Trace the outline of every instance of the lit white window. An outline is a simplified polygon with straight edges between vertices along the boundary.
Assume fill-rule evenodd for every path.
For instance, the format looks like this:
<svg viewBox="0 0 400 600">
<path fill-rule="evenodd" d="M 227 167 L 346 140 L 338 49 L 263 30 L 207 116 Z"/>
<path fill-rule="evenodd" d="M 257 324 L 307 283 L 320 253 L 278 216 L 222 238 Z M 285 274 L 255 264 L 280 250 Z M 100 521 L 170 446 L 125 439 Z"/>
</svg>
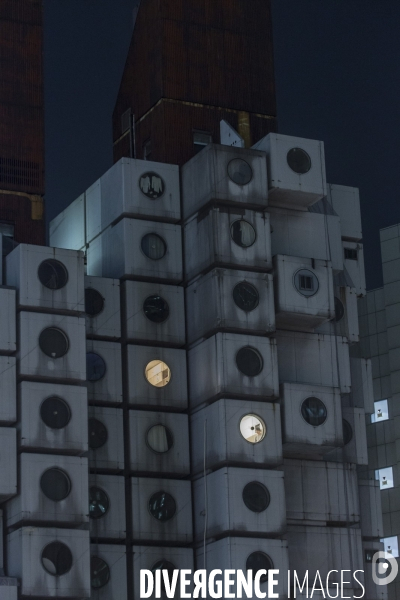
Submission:
<svg viewBox="0 0 400 600">
<path fill-rule="evenodd" d="M 388 403 L 387 399 L 386 399 L 374 402 L 374 407 L 375 411 L 374 412 L 371 416 L 371 423 L 374 423 L 387 420 L 389 419 L 388 407 Z"/>
<path fill-rule="evenodd" d="M 393 469 L 392 467 L 389 467 L 381 469 L 375 471 L 375 476 L 376 480 L 379 480 L 380 484 L 380 489 L 382 490 L 392 488 L 394 487 L 393 476 Z"/>
<path fill-rule="evenodd" d="M 380 539 L 381 542 L 383 542 L 385 552 L 392 555 L 395 559 L 399 557 L 398 538 L 397 536 L 392 536 L 394 537 L 389 537 Z"/>
</svg>

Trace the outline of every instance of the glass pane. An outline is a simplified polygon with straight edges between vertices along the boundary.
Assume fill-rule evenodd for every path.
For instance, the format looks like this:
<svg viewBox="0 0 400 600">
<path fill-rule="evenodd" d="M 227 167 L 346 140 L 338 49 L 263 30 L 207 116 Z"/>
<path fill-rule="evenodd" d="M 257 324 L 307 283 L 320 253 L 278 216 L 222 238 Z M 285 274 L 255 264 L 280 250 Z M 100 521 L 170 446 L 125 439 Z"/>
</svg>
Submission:
<svg viewBox="0 0 400 600">
<path fill-rule="evenodd" d="M 249 312 L 253 310 L 258 306 L 259 300 L 259 295 L 257 289 L 252 285 L 247 282 L 239 282 L 235 287 L 233 291 L 233 296 L 235 304 L 244 311 Z"/>
<path fill-rule="evenodd" d="M 48 427 L 55 429 L 62 429 L 70 422 L 71 414 L 68 404 L 62 399 L 55 397 L 45 399 L 41 405 L 40 412 L 41 418 Z"/>
<path fill-rule="evenodd" d="M 149 233 L 151 234 L 147 234 L 142 238 L 141 245 L 142 250 L 147 257 L 154 260 L 158 260 L 164 257 L 166 250 L 166 245 L 163 239 L 158 235 L 154 233 Z"/>
<path fill-rule="evenodd" d="M 164 453 L 170 450 L 173 445 L 173 438 L 172 434 L 168 428 L 163 425 L 159 424 L 154 426 L 148 431 L 147 436 L 147 441 L 151 449 L 159 453 Z"/>
<path fill-rule="evenodd" d="M 352 440 L 353 436 L 353 432 L 352 428 L 350 424 L 347 420 L 343 419 L 343 433 L 344 445 L 347 445 Z"/>
<path fill-rule="evenodd" d="M 91 559 L 91 587 L 94 589 L 98 589 L 104 587 L 108 582 L 110 578 L 110 570 L 106 562 L 98 557 L 94 556 Z"/>
<path fill-rule="evenodd" d="M 169 494 L 165 492 L 161 491 L 152 495 L 149 501 L 149 509 L 151 514 L 159 521 L 164 522 L 170 519 L 175 515 L 176 511 L 176 504 L 174 498 Z"/>
<path fill-rule="evenodd" d="M 171 372 L 167 364 L 160 360 L 153 360 L 147 364 L 145 371 L 145 375 L 148 382 L 152 385 L 156 387 L 162 387 L 166 386 L 169 382 L 171 378 Z"/>
<path fill-rule="evenodd" d="M 156 199 L 160 198 L 163 194 L 165 189 L 165 185 L 163 180 L 160 175 L 154 172 L 148 172 L 143 174 L 140 178 L 139 182 L 139 186 L 142 193 L 146 196 L 151 199 Z M 151 144 L 146 146 L 145 147 L 145 159 L 149 159 L 151 152 Z"/>
<path fill-rule="evenodd" d="M 252 179 L 253 174 L 251 166 L 245 161 L 242 159 L 238 158 L 229 162 L 228 169 L 228 174 L 231 180 L 235 183 L 239 185 L 247 185 Z"/>
<path fill-rule="evenodd" d="M 249 442 L 254 444 L 259 442 L 263 440 L 265 436 L 266 432 L 266 426 L 264 422 L 261 418 L 256 415 L 252 414 L 248 414 L 241 419 L 240 424 L 240 431 L 242 436 Z"/>
<path fill-rule="evenodd" d="M 268 491 L 265 486 L 258 482 L 252 482 L 247 484 L 243 490 L 242 494 L 245 505 L 252 511 L 258 513 L 263 512 L 269 506 L 270 502 L 270 496 Z"/>
<path fill-rule="evenodd" d="M 306 422 L 313 426 L 319 426 L 323 424 L 326 420 L 327 416 L 327 410 L 323 402 L 319 399 L 314 397 L 310 397 L 305 400 L 302 405 L 301 409 L 301 413 Z"/>
<path fill-rule="evenodd" d="M 256 233 L 252 225 L 246 221 L 242 219 L 234 222 L 231 226 L 231 236 L 234 242 L 238 245 L 242 247 L 250 247 L 255 241 L 256 237 Z"/>
<path fill-rule="evenodd" d="M 335 321 L 338 322 L 344 317 L 345 311 L 344 306 L 340 299 L 335 296 L 334 298 L 335 312 Z"/>
<path fill-rule="evenodd" d="M 94 450 L 99 448 L 105 445 L 108 439 L 108 434 L 106 426 L 100 421 L 94 418 L 89 418 L 88 423 L 89 432 L 88 439 L 89 443 L 89 447 Z"/>
<path fill-rule="evenodd" d="M 39 346 L 42 351 L 48 356 L 54 359 L 63 357 L 68 351 L 69 347 L 69 343 L 66 334 L 59 329 L 51 327 L 42 331 L 39 337 Z"/>
<path fill-rule="evenodd" d="M 254 579 L 258 570 L 266 570 L 267 574 L 263 575 L 260 579 L 260 582 L 265 582 L 268 578 L 268 570 L 274 568 L 271 558 L 263 552 L 253 552 L 248 558 L 246 562 L 246 570 L 252 570 L 253 578 Z"/>
<path fill-rule="evenodd" d="M 108 496 L 105 491 L 100 488 L 94 486 L 89 489 L 89 513 L 90 517 L 95 519 L 103 517 L 109 509 L 109 500 Z"/>
<path fill-rule="evenodd" d="M 262 358 L 258 351 L 250 347 L 244 347 L 239 350 L 236 356 L 236 363 L 239 370 L 245 375 L 249 377 L 253 377 L 258 375 L 262 371 L 263 367 L 263 363 Z"/>
<path fill-rule="evenodd" d="M 43 550 L 41 560 L 43 566 L 47 572 L 54 576 L 60 576 L 65 574 L 71 569 L 73 562 L 72 554 L 68 547 L 63 543 L 55 541 L 47 545 Z"/>
<path fill-rule="evenodd" d="M 103 378 L 106 372 L 106 366 L 105 362 L 103 358 L 97 354 L 92 352 L 88 352 L 86 356 L 86 362 L 87 380 L 93 382 L 97 381 Z"/>
<path fill-rule="evenodd" d="M 40 484 L 41 489 L 46 497 L 56 502 L 64 500 L 69 494 L 71 490 L 71 483 L 67 474 L 59 468 L 51 468 L 44 472 L 41 477 Z"/>
<path fill-rule="evenodd" d="M 169 308 L 168 304 L 160 295 L 154 295 L 147 298 L 144 302 L 143 306 L 144 312 L 147 318 L 153 322 L 158 323 L 162 323 L 168 318 L 169 314 Z"/>
<path fill-rule="evenodd" d="M 304 174 L 308 172 L 311 168 L 311 160 L 309 155 L 303 149 L 299 148 L 292 148 L 287 155 L 287 162 L 289 166 L 295 173 L 300 174 Z"/>
<path fill-rule="evenodd" d="M 102 312 L 104 308 L 104 299 L 102 295 L 96 290 L 92 288 L 86 288 L 85 291 L 85 313 L 91 316 L 95 316 Z"/>
<path fill-rule="evenodd" d="M 308 297 L 312 296 L 316 294 L 319 288 L 319 284 L 317 278 L 313 272 L 306 269 L 302 269 L 297 271 L 294 277 L 295 286 L 298 292 L 304 296 Z"/>
<path fill-rule="evenodd" d="M 63 288 L 66 284 L 68 280 L 68 272 L 64 265 L 60 262 L 56 260 L 52 259 L 48 259 L 41 263 L 38 269 L 38 277 L 40 281 L 43 285 L 49 289 L 53 290 L 57 290 Z"/>
<path fill-rule="evenodd" d="M 386 399 L 374 402 L 374 412 L 371 416 L 371 422 L 374 423 L 387 420 L 389 419 L 388 407 L 388 403 L 387 399 Z"/>
</svg>

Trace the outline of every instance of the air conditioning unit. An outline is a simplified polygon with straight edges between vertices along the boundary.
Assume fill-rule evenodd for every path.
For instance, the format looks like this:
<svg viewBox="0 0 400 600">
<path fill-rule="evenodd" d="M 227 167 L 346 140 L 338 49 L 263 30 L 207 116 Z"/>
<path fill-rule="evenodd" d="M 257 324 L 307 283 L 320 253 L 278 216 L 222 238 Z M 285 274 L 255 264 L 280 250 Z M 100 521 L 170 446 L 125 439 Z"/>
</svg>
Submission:
<svg viewBox="0 0 400 600">
<path fill-rule="evenodd" d="M 334 285 L 334 292 L 335 296 L 334 300 L 335 314 L 333 319 L 318 327 L 317 332 L 332 335 L 338 335 L 346 337 L 350 344 L 359 342 L 359 329 L 357 303 L 357 296 L 355 288 L 344 286 L 340 286 Z"/>
<path fill-rule="evenodd" d="M 87 336 L 95 338 L 103 338 L 113 340 L 118 340 L 121 336 L 120 292 L 120 283 L 118 279 L 113 279 L 87 276 L 85 279 L 85 301 L 86 323 L 86 332 Z"/>
<path fill-rule="evenodd" d="M 356 408 L 342 408 L 342 424 L 344 445 L 336 449 L 328 454 L 325 459 L 330 461 L 349 462 L 361 465 L 368 465 L 368 456 L 365 421 L 365 410 Z"/>
<path fill-rule="evenodd" d="M 285 331 L 279 330 L 276 335 L 279 371 L 279 378 L 281 383 L 298 383 L 332 387 L 340 387 L 341 394 L 350 393 L 351 387 L 348 341 L 345 337 L 310 333 Z"/>
<path fill-rule="evenodd" d="M 372 372 L 371 359 L 357 358 L 350 357 L 350 362 L 352 389 L 351 390 L 351 405 L 355 408 L 359 408 L 364 409 L 366 414 L 372 414 L 375 412 L 374 401 L 374 396 L 372 376 Z"/>
<path fill-rule="evenodd" d="M 86 357 L 86 373 L 88 396 L 89 401 L 100 403 L 122 403 L 122 371 L 121 344 L 112 342 L 93 340 L 87 340 L 86 347 L 87 352 Z"/>
<path fill-rule="evenodd" d="M 268 190 L 266 158 L 264 152 L 222 145 L 210 144 L 182 167 L 181 171 L 182 179 L 183 217 L 186 219 L 207 205 L 215 203 L 233 205 L 264 210 L 268 204 Z"/>
<path fill-rule="evenodd" d="M 173 283 L 179 283 L 183 280 L 182 265 L 182 252 L 181 229 L 180 225 L 124 218 L 115 225 L 111 226 L 89 244 L 87 255 L 87 275 L 124 279 L 140 278 Z"/>
<path fill-rule="evenodd" d="M 189 343 L 208 337 L 218 331 L 231 331 L 237 333 L 255 333 L 263 335 L 269 334 L 275 330 L 274 298 L 273 293 L 273 276 L 265 273 L 256 273 L 227 269 L 215 269 L 207 274 L 195 280 L 186 290 L 187 321 L 188 339 Z"/>
<path fill-rule="evenodd" d="M 9 427 L 0 427 L 0 504 L 6 501 L 17 494 L 17 442 L 16 429 Z"/>
<path fill-rule="evenodd" d="M 59 453 L 67 453 L 81 455 L 88 451 L 87 414 L 87 392 L 86 387 L 32 382 L 22 382 L 19 386 L 20 418 L 18 429 L 20 433 L 20 445 L 22 449 L 28 449 L 32 451 L 53 451 Z"/>
<path fill-rule="evenodd" d="M 265 151 L 267 155 L 267 161 L 269 200 L 269 205 L 305 210 L 310 206 L 327 195 L 327 189 L 325 167 L 324 144 L 320 141 L 301 138 L 274 133 L 270 133 L 252 147 L 256 149 Z"/>
<path fill-rule="evenodd" d="M 335 316 L 332 271 L 330 262 L 279 255 L 274 257 L 275 291 L 275 305 L 277 328 L 310 331 Z"/>
<path fill-rule="evenodd" d="M 7 504 L 7 526 L 35 523 L 39 524 L 48 523 L 60 523 L 75 526 L 88 522 L 88 462 L 86 458 L 67 456 L 28 453 L 19 455 L 19 494 Z"/>
<path fill-rule="evenodd" d="M 195 538 L 198 542 L 203 540 L 205 534 L 207 538 L 219 538 L 227 535 L 236 536 L 276 536 L 283 533 L 286 525 L 285 496 L 283 477 L 283 472 L 244 468 L 224 467 L 193 482 L 194 516 Z"/>
<path fill-rule="evenodd" d="M 2 398 L 0 405 L 0 423 L 6 425 L 14 423 L 17 419 L 16 381 L 16 361 L 15 357 L 7 356 L 0 356 L 0 386 Z"/>
<path fill-rule="evenodd" d="M 376 552 L 384 552 L 384 544 L 379 541 L 363 541 L 362 545 L 364 558 L 364 574 L 365 598 L 369 599 L 370 598 L 378 600 L 388 600 L 388 587 L 385 585 L 377 585 L 372 578 L 372 563 L 373 557 Z M 391 587 L 394 588 L 397 583 L 393 583 Z"/>
<path fill-rule="evenodd" d="M 344 186 L 331 184 L 328 184 L 327 189 L 328 194 L 327 198 L 335 211 L 340 217 L 341 229 L 341 234 L 344 239 L 359 242 L 362 238 L 362 228 L 359 192 L 358 188 Z"/>
<path fill-rule="evenodd" d="M 269 207 L 269 212 L 271 227 L 271 244 L 273 256 L 280 254 L 284 255 L 331 261 L 334 272 L 343 271 L 343 253 L 341 236 L 340 219 L 334 215 L 328 215 L 312 212 Z"/>
<path fill-rule="evenodd" d="M 45 309 L 49 311 L 63 311 L 84 312 L 84 257 L 82 252 L 34 245 L 20 244 L 6 257 L 6 284 L 17 289 L 17 299 L 18 307 L 28 309 Z"/>
<path fill-rule="evenodd" d="M 187 406 L 186 350 L 167 348 L 129 345 L 127 353 L 128 375 L 128 395 L 129 403 L 137 407 L 141 406 L 145 408 L 151 407 L 170 408 L 184 410 Z"/>
<path fill-rule="evenodd" d="M 384 534 L 382 516 L 381 495 L 379 482 L 374 480 L 364 480 L 360 479 L 358 483 L 359 489 L 361 520 L 361 527 L 364 539 L 384 538 Z"/>
<path fill-rule="evenodd" d="M 124 313 L 123 320 L 124 336 L 129 342 L 142 341 L 151 341 L 179 346 L 183 346 L 185 342 L 185 318 L 184 291 L 182 287 L 157 283 L 124 281 L 121 286 L 124 300 Z"/>
<path fill-rule="evenodd" d="M 49 528 L 23 527 L 8 535 L 7 540 L 8 569 L 10 576 L 19 578 L 21 582 L 19 593 L 23 596 L 51 597 L 64 598 L 87 598 L 91 596 L 90 573 L 90 546 L 89 531 L 78 529 L 63 529 Z"/>
<path fill-rule="evenodd" d="M 334 463 L 312 460 L 301 460 L 285 459 L 283 468 L 286 498 L 287 516 L 291 523 L 306 524 L 325 525 L 334 522 L 343 524 L 358 523 L 360 518 L 357 475 L 356 466 L 347 464 L 343 465 Z"/>
<path fill-rule="evenodd" d="M 361 530 L 356 528 L 289 525 L 287 531 L 287 538 L 290 568 L 296 571 L 299 581 L 303 581 L 308 570 L 308 580 L 314 582 L 318 570 L 323 582 L 326 582 L 327 575 L 330 571 L 329 581 L 333 588 L 335 584 L 341 585 L 341 571 L 346 570 L 348 577 L 344 578 L 343 585 L 344 595 L 348 593 L 351 588 L 357 589 L 355 596 L 361 597 L 362 590 L 357 585 L 349 569 L 353 572 L 359 570 L 357 577 L 361 583 L 364 583 L 363 563 Z"/>
<path fill-rule="evenodd" d="M 88 434 L 89 456 L 89 463 L 90 469 L 99 472 L 110 471 L 121 472 L 124 468 L 123 417 L 123 411 L 119 408 L 115 408 L 88 406 Z"/>
<path fill-rule="evenodd" d="M 86 377 L 85 328 L 85 319 L 81 317 L 67 316 L 52 314 L 25 312 L 19 312 L 19 350 L 17 356 L 19 363 L 19 377 L 24 378 L 35 378 L 43 381 L 58 380 L 67 380 L 84 381 Z"/>
<path fill-rule="evenodd" d="M 187 544 L 192 543 L 192 518 L 191 495 L 191 485 L 190 481 L 163 479 L 137 478 L 135 476 L 132 480 L 132 503 L 133 533 L 135 541 L 160 542 L 164 543 L 168 542 Z"/>
<path fill-rule="evenodd" d="M 307 457 L 312 456 L 321 457 L 327 452 L 338 446 L 342 445 L 343 441 L 340 393 L 339 389 L 329 387 L 287 383 L 281 385 L 282 415 L 282 439 L 284 456 L 291 457 Z"/>
<path fill-rule="evenodd" d="M 185 271 L 186 281 L 190 281 L 195 277 L 208 271 L 214 267 L 225 267 L 252 271 L 265 272 L 272 268 L 271 255 L 270 227 L 269 218 L 267 213 L 229 207 L 214 207 L 205 210 L 189 219 L 185 226 L 184 233 L 185 261 Z"/>
<path fill-rule="evenodd" d="M 366 288 L 364 264 L 364 258 L 363 245 L 355 242 L 343 241 L 344 262 L 344 266 L 348 273 L 354 285 L 354 287 L 358 296 L 366 296 Z"/>
<path fill-rule="evenodd" d="M 0 575 L 0 597 L 4 600 L 17 600 L 18 594 L 18 581 L 16 578 L 2 577 Z"/>
<path fill-rule="evenodd" d="M 191 415 L 191 449 L 192 473 L 198 474 L 204 471 L 204 453 L 206 458 L 206 470 L 214 470 L 226 465 L 272 468 L 282 464 L 281 418 L 278 404 L 260 401 L 249 401 L 226 399 L 222 399 Z"/>
<path fill-rule="evenodd" d="M 143 546 L 133 546 L 133 562 L 134 584 L 134 598 L 140 598 L 140 569 L 146 569 L 152 571 L 166 569 L 170 572 L 174 569 L 183 570 L 189 570 L 193 572 L 194 568 L 193 551 L 191 548 L 167 547 Z M 189 592 L 191 586 L 187 586 L 186 592 Z"/>
<path fill-rule="evenodd" d="M 115 475 L 92 474 L 89 477 L 89 506 L 90 528 L 91 538 L 96 540 L 109 539 L 117 541 L 126 539 L 125 491 L 125 482 L 124 477 Z"/>
<path fill-rule="evenodd" d="M 85 194 L 81 194 L 78 198 L 69 204 L 66 209 L 57 215 L 49 224 L 49 246 L 57 249 L 84 250 L 86 242 L 85 215 Z"/>
<path fill-rule="evenodd" d="M 130 444 L 130 466 L 131 470 L 138 473 L 182 476 L 190 474 L 189 431 L 188 416 L 183 414 L 157 412 L 151 411 L 130 411 L 130 436 L 135 442 Z"/>
<path fill-rule="evenodd" d="M 16 291 L 13 289 L 9 289 L 4 287 L 0 287 L 0 301 L 2 308 L 0 315 L 0 354 L 10 354 L 16 352 Z"/>
<path fill-rule="evenodd" d="M 222 397 L 258 399 L 271 399 L 279 397 L 277 360 L 275 340 L 263 337 L 225 333 L 218 333 L 188 351 L 190 403 L 192 409 Z"/>
<path fill-rule="evenodd" d="M 110 599 L 127 600 L 127 572 L 126 549 L 123 545 L 97 544 L 91 544 L 91 600 L 108 600 Z"/>
<path fill-rule="evenodd" d="M 248 569 L 255 571 L 261 569 L 278 569 L 281 576 L 277 577 L 278 583 L 274 588 L 274 593 L 278 593 L 280 598 L 288 598 L 287 574 L 289 570 L 288 551 L 287 541 L 276 539 L 262 539 L 243 537 L 228 537 L 205 545 L 205 559 L 204 557 L 204 545 L 197 549 L 196 554 L 198 568 L 207 569 L 209 574 L 212 569 L 219 569 L 223 571 L 230 569 L 235 570 L 242 570 L 245 574 Z M 268 585 L 266 581 L 261 581 L 260 589 L 262 593 L 268 593 Z M 235 582 L 235 577 L 233 573 L 231 579 Z M 236 590 L 236 584 L 230 590 Z"/>
</svg>

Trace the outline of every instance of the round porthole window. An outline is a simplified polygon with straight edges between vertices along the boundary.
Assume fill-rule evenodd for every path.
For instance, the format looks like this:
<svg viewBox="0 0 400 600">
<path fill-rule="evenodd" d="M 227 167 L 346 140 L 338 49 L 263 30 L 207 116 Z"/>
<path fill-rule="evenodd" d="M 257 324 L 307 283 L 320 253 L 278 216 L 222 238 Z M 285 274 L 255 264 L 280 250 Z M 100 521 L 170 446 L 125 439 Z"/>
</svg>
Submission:
<svg viewBox="0 0 400 600">
<path fill-rule="evenodd" d="M 274 568 L 273 563 L 270 557 L 266 554 L 262 552 L 258 551 L 253 553 L 247 558 L 246 565 L 246 570 L 252 570 L 253 580 L 259 570 L 266 570 L 267 572 L 265 575 L 261 576 L 260 581 L 262 583 L 268 581 L 268 570 L 272 569 Z"/>
<path fill-rule="evenodd" d="M 172 563 L 166 560 L 160 560 L 155 563 L 151 570 L 153 574 L 158 570 L 162 570 L 161 571 L 165 570 L 169 573 L 168 574 L 169 581 L 172 581 L 173 573 L 176 568 Z M 163 593 L 165 594 L 165 591 L 166 593 L 164 582 L 162 577 L 161 579 L 161 588 Z M 176 596 L 174 597 L 179 597 L 179 592 L 176 592 Z"/>
<path fill-rule="evenodd" d="M 105 445 L 108 439 L 108 432 L 106 426 L 100 421 L 94 418 L 88 418 L 88 438 L 89 446 L 93 451 Z"/>
<path fill-rule="evenodd" d="M 257 289 L 252 285 L 244 281 L 239 283 L 234 287 L 233 294 L 233 298 L 235 303 L 238 307 L 246 312 L 251 312 L 258 306 L 259 302 L 259 295 Z"/>
<path fill-rule="evenodd" d="M 163 180 L 157 173 L 153 172 L 146 172 L 140 177 L 139 182 L 139 186 L 142 193 L 146 196 L 151 199 L 157 199 L 161 197 L 164 193 L 165 185 Z"/>
<path fill-rule="evenodd" d="M 152 386 L 157 387 L 163 387 L 167 385 L 170 381 L 171 377 L 171 371 L 166 363 L 160 360 L 153 360 L 146 365 L 145 371 L 145 375 L 147 380 Z"/>
<path fill-rule="evenodd" d="M 57 397 L 51 397 L 44 400 L 41 406 L 40 411 L 41 418 L 45 425 L 53 429 L 62 429 L 69 423 L 71 416 L 71 412 L 69 406 L 65 401 Z"/>
<path fill-rule="evenodd" d="M 241 247 L 245 248 L 253 245 L 256 239 L 256 234 L 255 230 L 252 225 L 243 219 L 236 221 L 232 223 L 231 228 L 231 236 L 234 242 Z"/>
<path fill-rule="evenodd" d="M 259 352 L 253 348 L 249 347 L 244 347 L 239 350 L 236 355 L 236 363 L 239 370 L 245 375 L 249 377 L 254 377 L 258 375 L 262 371 L 263 367 L 263 361 L 261 356 Z"/>
<path fill-rule="evenodd" d="M 266 426 L 263 420 L 259 416 L 252 414 L 247 415 L 243 416 L 240 422 L 240 432 L 244 439 L 249 442 L 255 444 L 262 441 L 266 434 Z"/>
<path fill-rule="evenodd" d="M 141 247 L 144 254 L 149 258 L 153 260 L 158 260 L 164 257 L 166 253 L 166 244 L 162 238 L 157 234 L 153 233 L 149 233 L 144 236 L 141 241 Z"/>
<path fill-rule="evenodd" d="M 158 453 L 163 453 L 168 452 L 172 448 L 173 444 L 173 438 L 172 434 L 168 428 L 161 424 L 159 424 L 150 428 L 147 434 L 147 442 L 151 449 Z"/>
<path fill-rule="evenodd" d="M 247 508 L 253 512 L 260 513 L 267 509 L 270 503 L 270 494 L 265 486 L 258 482 L 249 482 L 244 488 L 242 493 L 243 501 Z"/>
<path fill-rule="evenodd" d="M 230 161 L 228 165 L 228 173 L 229 177 L 235 184 L 243 186 L 248 184 L 252 180 L 253 172 L 251 166 L 244 160 L 240 158 L 237 158 Z"/>
<path fill-rule="evenodd" d="M 73 558 L 70 550 L 63 542 L 54 541 L 46 546 L 42 551 L 41 560 L 43 566 L 46 571 L 53 576 L 61 576 L 70 571 L 73 563 Z"/>
<path fill-rule="evenodd" d="M 86 364 L 87 380 L 91 382 L 98 381 L 103 378 L 106 372 L 106 365 L 104 359 L 99 355 L 93 352 L 88 352 L 86 355 Z"/>
<path fill-rule="evenodd" d="M 312 165 L 310 157 L 307 152 L 300 148 L 292 148 L 287 154 L 287 161 L 288 165 L 295 173 L 300 174 L 306 174 L 310 170 Z"/>
<path fill-rule="evenodd" d="M 158 295 L 148 296 L 144 302 L 143 307 L 144 312 L 147 318 L 151 321 L 155 323 L 162 323 L 168 318 L 169 314 L 169 306 L 167 302 L 160 296 Z"/>
<path fill-rule="evenodd" d="M 59 329 L 54 327 L 49 327 L 42 331 L 39 337 L 39 346 L 43 353 L 54 359 L 63 357 L 68 352 L 69 346 L 69 342 L 65 333 Z"/>
<path fill-rule="evenodd" d="M 343 419 L 343 435 L 344 445 L 347 445 L 352 440 L 353 436 L 353 430 L 349 422 L 345 419 Z"/>
<path fill-rule="evenodd" d="M 176 511 L 176 503 L 173 497 L 168 493 L 163 491 L 159 491 L 151 496 L 149 503 L 149 508 L 150 512 L 154 518 L 162 522 L 165 522 L 169 520 L 175 515 Z"/>
<path fill-rule="evenodd" d="M 105 491 L 98 487 L 94 486 L 89 489 L 89 516 L 94 519 L 97 519 L 102 517 L 108 512 L 109 508 L 109 498 Z"/>
<path fill-rule="evenodd" d="M 93 555 L 91 558 L 91 585 L 92 589 L 99 589 L 105 586 L 109 582 L 110 578 L 110 571 L 109 567 L 106 562 L 102 559 Z"/>
<path fill-rule="evenodd" d="M 57 290 L 63 288 L 67 284 L 68 280 L 68 272 L 65 266 L 60 262 L 54 259 L 48 259 L 41 263 L 38 269 L 38 277 L 41 283 L 47 288 L 53 290 Z"/>
<path fill-rule="evenodd" d="M 92 288 L 85 288 L 85 311 L 87 315 L 93 317 L 99 314 L 103 311 L 105 302 L 103 297 L 96 289 Z"/>
<path fill-rule="evenodd" d="M 344 306 L 340 299 L 335 296 L 334 298 L 335 314 L 335 321 L 338 323 L 344 317 L 345 311 Z"/>
<path fill-rule="evenodd" d="M 318 292 L 319 286 L 318 278 L 316 276 L 313 272 L 307 269 L 301 269 L 295 273 L 294 278 L 295 287 L 300 294 L 307 297 L 310 297 L 314 295 Z"/>
<path fill-rule="evenodd" d="M 51 500 L 58 502 L 67 498 L 71 490 L 71 481 L 66 473 L 60 469 L 56 468 L 52 468 L 45 471 L 42 475 L 40 481 L 40 487 L 45 496 Z"/>
<path fill-rule="evenodd" d="M 310 397 L 303 401 L 301 408 L 301 413 L 305 421 L 309 424 L 315 427 L 322 425 L 326 421 L 327 415 L 327 410 L 325 404 L 319 399 L 315 397 Z"/>
</svg>

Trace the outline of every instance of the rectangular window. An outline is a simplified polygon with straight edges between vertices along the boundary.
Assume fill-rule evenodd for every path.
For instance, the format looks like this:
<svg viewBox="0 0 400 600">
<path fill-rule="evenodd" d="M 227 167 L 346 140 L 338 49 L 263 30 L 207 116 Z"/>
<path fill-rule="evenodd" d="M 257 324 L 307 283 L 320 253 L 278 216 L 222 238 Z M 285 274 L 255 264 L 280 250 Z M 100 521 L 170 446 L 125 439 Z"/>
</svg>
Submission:
<svg viewBox="0 0 400 600">
<path fill-rule="evenodd" d="M 349 260 L 353 260 L 357 261 L 358 259 L 358 254 L 357 249 L 348 248 L 344 248 L 344 253 L 345 259 Z"/>
<path fill-rule="evenodd" d="M 193 134 L 193 142 L 195 153 L 196 154 L 201 151 L 204 147 L 213 142 L 212 137 L 210 133 L 198 131 L 194 131 Z"/>
<path fill-rule="evenodd" d="M 149 138 L 143 145 L 143 160 L 151 160 L 152 146 L 151 141 Z"/>
<path fill-rule="evenodd" d="M 388 420 L 389 419 L 388 408 L 388 401 L 385 399 L 378 401 L 374 402 L 374 408 L 375 410 L 373 414 L 371 414 L 371 423 L 376 423 L 382 421 Z"/>
<path fill-rule="evenodd" d="M 299 279 L 300 281 L 300 289 L 302 290 L 309 291 L 313 291 L 314 287 L 313 282 L 313 278 L 305 275 L 300 275 Z"/>
<path fill-rule="evenodd" d="M 398 558 L 399 556 L 398 537 L 396 536 L 392 536 L 394 537 L 389 537 L 380 539 L 381 543 L 383 541 L 385 553 L 386 552 L 393 555 L 394 558 Z"/>
<path fill-rule="evenodd" d="M 376 551 L 374 550 L 365 550 L 364 554 L 365 558 L 365 562 L 368 563 L 372 563 L 373 557 Z"/>
<path fill-rule="evenodd" d="M 375 471 L 375 479 L 379 481 L 381 490 L 393 488 L 394 487 L 393 474 L 393 467 L 385 467 L 387 468 L 380 469 Z"/>
</svg>

